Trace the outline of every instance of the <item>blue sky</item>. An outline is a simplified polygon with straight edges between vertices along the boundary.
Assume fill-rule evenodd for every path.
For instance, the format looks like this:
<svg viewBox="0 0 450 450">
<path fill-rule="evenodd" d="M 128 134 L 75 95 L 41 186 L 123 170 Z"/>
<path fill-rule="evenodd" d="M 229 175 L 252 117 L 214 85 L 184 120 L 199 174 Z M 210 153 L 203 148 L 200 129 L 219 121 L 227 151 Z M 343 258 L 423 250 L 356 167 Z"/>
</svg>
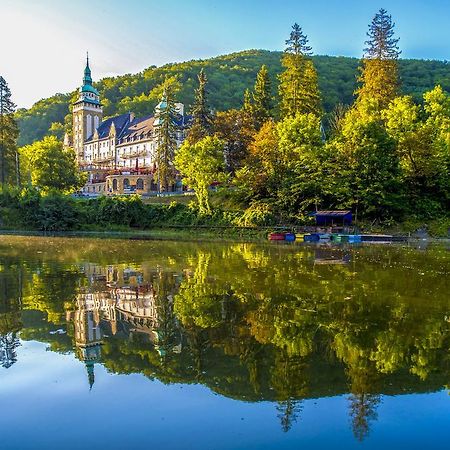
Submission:
<svg viewBox="0 0 450 450">
<path fill-rule="evenodd" d="M 74 89 L 80 82 L 86 50 L 90 52 L 94 78 L 137 72 L 151 65 L 209 57 L 250 48 L 281 50 L 293 22 L 297 21 L 308 35 L 315 53 L 361 57 L 367 27 L 376 11 L 383 6 L 394 16 L 404 58 L 450 59 L 450 0 L 230 0 L 226 1 L 208 0 L 72 0 L 0 0 L 0 9 L 4 26 L 0 27 L 0 42 L 9 42 L 0 59 L 0 74 L 6 78 L 12 90 L 15 101 L 19 106 L 29 106 L 38 99 Z"/>
</svg>

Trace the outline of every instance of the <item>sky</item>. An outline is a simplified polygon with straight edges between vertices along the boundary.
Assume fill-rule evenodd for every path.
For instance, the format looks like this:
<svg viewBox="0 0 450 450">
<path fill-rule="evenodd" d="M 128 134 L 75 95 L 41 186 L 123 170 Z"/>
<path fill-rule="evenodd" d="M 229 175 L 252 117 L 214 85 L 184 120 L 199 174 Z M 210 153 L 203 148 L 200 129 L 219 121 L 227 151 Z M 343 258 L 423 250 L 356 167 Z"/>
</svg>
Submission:
<svg viewBox="0 0 450 450">
<path fill-rule="evenodd" d="M 178 0 L 0 0 L 0 72 L 11 88 L 14 102 L 20 107 L 29 107 L 36 101 L 59 92 L 70 92 L 80 85 L 87 51 L 89 52 L 94 81 L 104 77 L 138 72 L 149 66 L 205 58 L 247 49 L 282 50 L 293 23 L 298 22 L 308 36 L 315 54 L 361 57 L 368 25 L 376 12 L 383 6 L 393 17 L 404 58 L 413 58 L 450 60 L 450 0 Z"/>
</svg>

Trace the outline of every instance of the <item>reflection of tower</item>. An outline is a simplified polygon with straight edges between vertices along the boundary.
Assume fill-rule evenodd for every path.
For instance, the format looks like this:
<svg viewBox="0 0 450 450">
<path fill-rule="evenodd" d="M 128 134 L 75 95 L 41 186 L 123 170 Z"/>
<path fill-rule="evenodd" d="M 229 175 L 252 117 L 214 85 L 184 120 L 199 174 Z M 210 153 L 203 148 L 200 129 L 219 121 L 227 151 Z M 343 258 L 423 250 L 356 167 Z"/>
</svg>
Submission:
<svg viewBox="0 0 450 450">
<path fill-rule="evenodd" d="M 4 335 L 0 335 L 0 366 L 6 368 L 6 369 L 12 366 L 17 360 L 17 355 L 16 350 L 20 343 L 15 333 L 8 333 Z"/>
<path fill-rule="evenodd" d="M 95 380 L 94 373 L 94 366 L 96 362 L 99 362 L 101 355 L 102 336 L 99 321 L 98 311 L 89 309 L 85 302 L 81 301 L 85 298 L 80 295 L 79 302 L 79 308 L 74 314 L 75 338 L 75 342 L 79 359 L 85 362 L 89 383 L 91 390 Z"/>
</svg>

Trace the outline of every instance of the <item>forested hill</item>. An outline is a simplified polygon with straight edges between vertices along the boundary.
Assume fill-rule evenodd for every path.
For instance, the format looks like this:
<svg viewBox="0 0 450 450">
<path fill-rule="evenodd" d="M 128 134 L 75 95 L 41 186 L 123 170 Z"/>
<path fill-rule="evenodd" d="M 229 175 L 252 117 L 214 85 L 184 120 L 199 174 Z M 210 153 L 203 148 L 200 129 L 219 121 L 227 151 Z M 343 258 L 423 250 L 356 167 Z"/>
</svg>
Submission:
<svg viewBox="0 0 450 450">
<path fill-rule="evenodd" d="M 94 85 L 100 90 L 105 117 L 132 111 L 137 115 L 144 115 L 152 113 L 161 92 L 160 85 L 167 76 L 178 76 L 182 86 L 178 98 L 187 106 L 192 104 L 199 70 L 203 67 L 209 80 L 208 89 L 211 108 L 222 110 L 241 107 L 244 90 L 253 86 L 257 72 L 263 64 L 267 65 L 273 83 L 274 95 L 276 91 L 276 76 L 281 70 L 280 58 L 282 53 L 259 50 L 250 50 L 213 58 L 166 65 L 159 67 L 152 66 L 140 73 L 103 79 Z M 59 94 L 39 101 L 28 110 L 22 109 L 17 112 L 20 129 L 19 146 L 25 145 L 39 139 L 48 134 L 62 135 L 64 122 L 70 127 L 69 105 L 74 92 L 67 94 Z M 352 102 L 359 62 L 356 58 L 323 56 L 315 56 L 314 60 L 319 76 L 319 81 L 325 110 L 330 111 L 338 103 L 348 104 Z M 400 60 L 400 66 L 403 92 L 412 95 L 419 101 L 422 93 L 438 84 L 450 92 L 450 66 L 447 62 L 416 60 Z M 80 64 L 80 77 L 84 68 Z"/>
</svg>

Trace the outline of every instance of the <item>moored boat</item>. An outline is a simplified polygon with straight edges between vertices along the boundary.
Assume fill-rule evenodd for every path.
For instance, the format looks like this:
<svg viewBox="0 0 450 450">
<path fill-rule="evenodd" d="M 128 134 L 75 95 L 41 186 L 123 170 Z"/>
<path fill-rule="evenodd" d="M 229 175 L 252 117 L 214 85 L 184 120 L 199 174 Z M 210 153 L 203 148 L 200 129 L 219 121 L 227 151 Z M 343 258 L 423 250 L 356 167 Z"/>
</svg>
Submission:
<svg viewBox="0 0 450 450">
<path fill-rule="evenodd" d="M 303 238 L 305 242 L 310 242 L 329 241 L 331 238 L 331 234 L 327 233 L 313 233 L 305 235 L 304 236 Z"/>
<path fill-rule="evenodd" d="M 284 241 L 285 239 L 285 233 L 275 232 L 271 233 L 270 233 L 268 237 L 270 241 Z"/>
<path fill-rule="evenodd" d="M 341 242 L 354 243 L 361 243 L 362 241 L 361 235 L 356 235 L 341 235 Z"/>
<path fill-rule="evenodd" d="M 293 233 L 285 233 L 285 240 L 289 242 L 294 242 L 296 239 L 296 235 Z"/>
</svg>

